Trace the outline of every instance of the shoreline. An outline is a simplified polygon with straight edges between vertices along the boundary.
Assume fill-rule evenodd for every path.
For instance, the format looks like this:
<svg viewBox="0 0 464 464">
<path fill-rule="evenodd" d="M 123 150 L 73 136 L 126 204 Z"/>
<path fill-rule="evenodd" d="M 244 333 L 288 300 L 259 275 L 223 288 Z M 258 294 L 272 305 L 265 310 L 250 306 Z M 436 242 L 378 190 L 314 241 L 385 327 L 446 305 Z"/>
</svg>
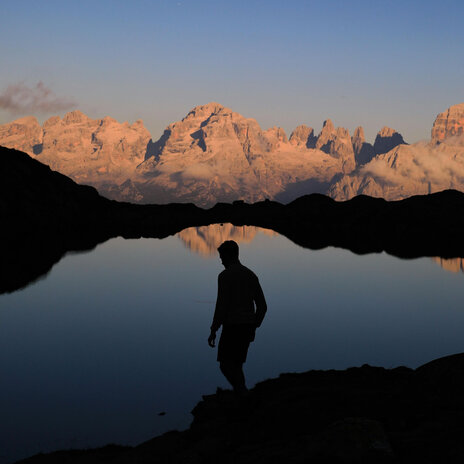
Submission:
<svg viewBox="0 0 464 464">
<path fill-rule="evenodd" d="M 384 252 L 400 258 L 411 258 L 427 256 L 447 258 L 464 257 L 464 243 L 461 236 L 464 225 L 464 193 L 452 190 L 390 202 L 379 198 L 360 196 L 341 203 L 321 194 L 306 195 L 286 205 L 268 200 L 252 204 L 236 201 L 231 204 L 219 203 L 207 211 L 192 204 L 140 205 L 112 201 L 100 196 L 94 188 L 78 184 L 21 152 L 0 147 L 0 218 L 5 225 L 0 232 L 0 250 L 3 258 L 0 264 L 0 293 L 8 293 L 22 288 L 48 272 L 67 252 L 88 250 L 112 238 L 164 238 L 188 228 L 220 223 L 255 226 L 270 229 L 284 236 L 303 248 L 319 249 L 331 246 L 347 249 L 357 254 L 377 253 Z"/>
<path fill-rule="evenodd" d="M 192 411 L 193 420 L 189 428 L 183 431 L 170 431 L 133 447 L 120 446 L 113 444 L 86 450 L 63 450 L 45 454 L 39 454 L 16 462 L 21 464 L 86 463 L 146 463 L 150 462 L 173 463 L 233 462 L 238 463 L 323 462 L 457 462 L 464 458 L 464 446 L 461 439 L 464 414 L 464 400 L 461 393 L 464 386 L 464 352 L 434 360 L 414 369 L 402 366 L 390 369 L 366 365 L 340 370 L 313 370 L 301 373 L 288 373 L 258 383 L 245 398 L 239 399 L 229 390 L 218 390 L 216 394 L 204 396 Z"/>
</svg>

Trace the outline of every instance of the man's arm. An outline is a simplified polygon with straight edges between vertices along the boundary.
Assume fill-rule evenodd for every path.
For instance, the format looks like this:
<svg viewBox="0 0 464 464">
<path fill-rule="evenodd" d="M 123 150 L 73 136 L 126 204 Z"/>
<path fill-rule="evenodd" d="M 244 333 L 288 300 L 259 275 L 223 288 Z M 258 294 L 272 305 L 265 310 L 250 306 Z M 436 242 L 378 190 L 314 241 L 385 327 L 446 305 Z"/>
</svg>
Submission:
<svg viewBox="0 0 464 464">
<path fill-rule="evenodd" d="M 260 285 L 258 278 L 256 278 L 256 285 L 254 295 L 254 299 L 256 307 L 256 327 L 260 326 L 265 316 L 267 309 L 267 304 L 265 299 L 264 294 Z"/>
<path fill-rule="evenodd" d="M 216 346 L 215 345 L 216 332 L 224 322 L 225 308 L 224 278 L 221 272 L 218 277 L 218 291 L 215 309 L 213 320 L 210 329 L 211 329 L 209 338 L 208 339 L 208 344 L 212 347 Z"/>
</svg>

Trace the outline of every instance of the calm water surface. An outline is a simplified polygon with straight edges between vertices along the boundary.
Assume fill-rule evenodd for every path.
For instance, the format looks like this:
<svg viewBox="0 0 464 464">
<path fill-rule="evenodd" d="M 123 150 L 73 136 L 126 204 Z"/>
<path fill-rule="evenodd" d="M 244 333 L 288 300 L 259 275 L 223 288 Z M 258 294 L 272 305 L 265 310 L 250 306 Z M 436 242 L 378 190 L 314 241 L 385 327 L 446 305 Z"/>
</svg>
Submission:
<svg viewBox="0 0 464 464">
<path fill-rule="evenodd" d="M 41 451 L 99 446 L 108 443 L 137 444 L 169 429 L 187 427 L 192 419 L 189 412 L 204 394 L 214 393 L 217 386 L 228 387 L 216 366 L 216 352 L 206 344 L 216 296 L 217 274 L 223 269 L 215 253 L 217 245 L 229 237 L 240 241 L 241 261 L 258 274 L 268 302 L 268 314 L 251 347 L 245 370 L 249 386 L 283 372 L 356 366 L 366 363 L 387 367 L 402 365 L 415 367 L 434 358 L 464 351 L 464 274 L 460 271 L 461 261 L 440 262 L 429 258 L 402 260 L 383 254 L 357 256 L 346 250 L 330 248 L 318 251 L 303 249 L 273 232 L 243 227 L 235 228 L 227 224 L 187 230 L 167 239 L 111 240 L 86 254 L 70 254 L 54 267 L 48 276 L 23 290 L 0 297 L 0 462 L 7 463 Z"/>
</svg>

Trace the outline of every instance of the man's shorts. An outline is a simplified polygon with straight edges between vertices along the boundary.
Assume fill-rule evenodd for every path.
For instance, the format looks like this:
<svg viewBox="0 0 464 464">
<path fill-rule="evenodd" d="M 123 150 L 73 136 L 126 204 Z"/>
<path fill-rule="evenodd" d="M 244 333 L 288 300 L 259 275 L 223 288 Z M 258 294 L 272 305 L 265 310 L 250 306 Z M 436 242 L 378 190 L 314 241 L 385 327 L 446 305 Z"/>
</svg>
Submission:
<svg viewBox="0 0 464 464">
<path fill-rule="evenodd" d="M 222 331 L 218 346 L 218 355 L 217 360 L 220 362 L 231 362 L 243 364 L 246 360 L 250 342 L 254 340 L 255 332 L 255 326 L 250 324 L 231 324 L 229 325 L 224 325 Z"/>
</svg>

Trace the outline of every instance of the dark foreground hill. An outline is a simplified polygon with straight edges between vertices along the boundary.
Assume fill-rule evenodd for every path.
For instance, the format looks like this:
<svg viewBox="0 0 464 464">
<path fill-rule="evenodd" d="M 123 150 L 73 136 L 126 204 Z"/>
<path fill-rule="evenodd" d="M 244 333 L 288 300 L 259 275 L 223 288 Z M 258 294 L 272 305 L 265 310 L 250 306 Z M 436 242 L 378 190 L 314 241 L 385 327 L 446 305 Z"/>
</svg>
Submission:
<svg viewBox="0 0 464 464">
<path fill-rule="evenodd" d="M 87 250 L 108 239 L 118 236 L 129 238 L 147 237 L 162 238 L 176 233 L 188 227 L 230 222 L 236 225 L 250 225 L 273 229 L 303 247 L 317 249 L 329 246 L 343 247 L 357 253 L 386 252 L 400 257 L 439 256 L 447 258 L 464 256 L 464 242 L 461 237 L 464 226 L 464 194 L 453 190 L 391 202 L 361 195 L 345 202 L 337 202 L 326 196 L 315 194 L 304 196 L 287 205 L 269 201 L 247 204 L 241 201 L 230 204 L 218 204 L 206 211 L 192 204 L 138 205 L 113 201 L 103 198 L 91 187 L 79 185 L 21 152 L 0 147 L 0 250 L 2 257 L 0 268 L 0 293 L 18 289 L 44 274 L 68 251 Z"/>
<path fill-rule="evenodd" d="M 185 464 L 216 463 L 226 464 L 313 463 L 456 463 L 464 461 L 464 353 L 433 361 L 415 370 L 402 367 L 389 370 L 366 365 L 341 371 L 311 371 L 300 374 L 283 374 L 278 378 L 259 383 L 250 392 L 249 396 L 239 400 L 229 391 L 222 391 L 204 398 L 192 411 L 194 418 L 190 428 L 183 432 L 172 431 L 134 447 L 124 447 L 112 445 L 97 449 L 60 451 L 23 460 L 22 464 L 135 463 Z"/>
</svg>

